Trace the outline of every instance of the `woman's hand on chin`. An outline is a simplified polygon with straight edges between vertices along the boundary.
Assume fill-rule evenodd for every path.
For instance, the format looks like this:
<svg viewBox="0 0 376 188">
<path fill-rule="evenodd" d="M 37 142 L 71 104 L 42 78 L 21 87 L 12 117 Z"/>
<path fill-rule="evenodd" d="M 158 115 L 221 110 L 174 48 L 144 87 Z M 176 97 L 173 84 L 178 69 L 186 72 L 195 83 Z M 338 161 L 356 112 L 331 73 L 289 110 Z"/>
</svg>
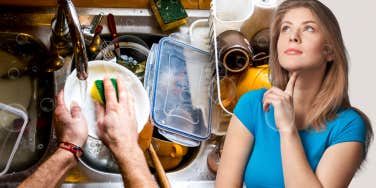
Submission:
<svg viewBox="0 0 376 188">
<path fill-rule="evenodd" d="M 277 128 L 281 131 L 287 131 L 296 130 L 295 121 L 295 115 L 293 103 L 293 99 L 294 87 L 298 74 L 297 72 L 292 72 L 288 83 L 284 91 L 279 88 L 275 87 L 270 88 L 269 90 L 265 92 L 263 99 L 263 108 L 265 112 L 269 111 L 269 105 L 273 105 L 274 109 L 274 115 Z"/>
</svg>

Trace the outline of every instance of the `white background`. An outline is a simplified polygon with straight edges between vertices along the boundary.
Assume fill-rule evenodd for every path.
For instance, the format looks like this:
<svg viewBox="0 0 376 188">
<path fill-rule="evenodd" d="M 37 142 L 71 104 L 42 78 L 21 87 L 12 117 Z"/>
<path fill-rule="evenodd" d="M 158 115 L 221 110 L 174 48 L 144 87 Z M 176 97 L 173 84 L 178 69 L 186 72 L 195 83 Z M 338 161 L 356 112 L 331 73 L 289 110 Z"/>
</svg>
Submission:
<svg viewBox="0 0 376 188">
<path fill-rule="evenodd" d="M 376 79 L 376 47 L 373 46 L 376 45 L 376 1 L 372 0 L 349 1 L 341 0 L 320 0 L 333 11 L 337 18 L 341 27 L 344 40 L 350 59 L 349 95 L 352 105 L 357 107 L 367 114 L 371 121 L 373 129 L 376 130 L 376 85 L 374 82 Z M 376 142 L 373 142 L 370 149 L 367 162 L 364 164 L 363 169 L 359 171 L 351 183 L 350 188 L 367 188 L 376 187 Z"/>
</svg>

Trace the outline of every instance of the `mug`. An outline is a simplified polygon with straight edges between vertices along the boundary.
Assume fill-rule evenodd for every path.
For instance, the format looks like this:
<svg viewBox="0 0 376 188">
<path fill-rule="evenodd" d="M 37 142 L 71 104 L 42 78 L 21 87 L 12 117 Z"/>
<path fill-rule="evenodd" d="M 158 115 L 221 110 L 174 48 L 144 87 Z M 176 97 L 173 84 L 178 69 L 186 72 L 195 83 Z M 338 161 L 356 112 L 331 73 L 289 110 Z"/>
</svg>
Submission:
<svg viewBox="0 0 376 188">
<path fill-rule="evenodd" d="M 249 69 L 241 74 L 237 84 L 237 89 L 236 94 L 237 92 L 237 98 L 239 98 L 245 93 L 251 90 L 253 90 L 263 88 L 270 88 L 271 86 L 268 75 L 269 70 L 269 66 L 267 65 L 260 65 L 262 66 L 254 67 L 249 67 Z"/>
<path fill-rule="evenodd" d="M 188 148 L 179 144 L 172 142 L 160 139 L 153 137 L 151 142 L 157 154 L 162 165 L 165 170 L 170 170 L 176 168 L 181 162 L 183 158 L 187 153 L 188 152 Z M 154 164 L 147 154 L 145 155 L 149 166 L 154 168 Z"/>
<path fill-rule="evenodd" d="M 167 157 L 176 158 L 184 156 L 187 152 L 187 147 L 181 145 L 170 141 L 167 141 L 152 137 L 152 143 L 157 154 L 161 157 Z"/>
<path fill-rule="evenodd" d="M 256 67 L 262 65 L 267 65 L 269 62 L 269 54 L 268 54 L 265 52 L 261 52 L 253 56 L 252 60 L 253 62 L 252 66 Z"/>
<path fill-rule="evenodd" d="M 250 42 L 252 46 L 254 51 L 254 55 L 252 58 L 253 66 L 258 66 L 266 64 L 268 64 L 269 58 L 270 35 L 270 30 L 271 29 L 267 28 L 260 31 L 253 36 Z"/>
<path fill-rule="evenodd" d="M 267 54 L 269 54 L 270 38 L 270 31 L 269 27 L 258 32 L 251 38 L 250 42 L 254 51 L 255 54 L 259 54 L 257 53 L 263 52 Z"/>
<path fill-rule="evenodd" d="M 247 68 L 250 64 L 253 51 L 251 46 L 248 40 L 244 36 L 241 32 L 233 30 L 228 30 L 217 36 L 219 58 L 224 67 L 229 71 L 234 73 L 241 72 Z"/>
</svg>

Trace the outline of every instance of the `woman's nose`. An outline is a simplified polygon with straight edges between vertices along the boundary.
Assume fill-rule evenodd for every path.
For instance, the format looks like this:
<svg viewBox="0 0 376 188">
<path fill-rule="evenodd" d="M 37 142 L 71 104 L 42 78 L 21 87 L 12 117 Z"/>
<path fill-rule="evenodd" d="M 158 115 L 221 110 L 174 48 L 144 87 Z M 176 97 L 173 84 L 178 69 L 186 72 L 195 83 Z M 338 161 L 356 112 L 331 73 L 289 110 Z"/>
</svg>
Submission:
<svg viewBox="0 0 376 188">
<path fill-rule="evenodd" d="M 300 43 L 301 41 L 300 37 L 298 33 L 298 31 L 295 31 L 291 32 L 291 33 L 289 37 L 289 41 L 292 42 Z"/>
</svg>

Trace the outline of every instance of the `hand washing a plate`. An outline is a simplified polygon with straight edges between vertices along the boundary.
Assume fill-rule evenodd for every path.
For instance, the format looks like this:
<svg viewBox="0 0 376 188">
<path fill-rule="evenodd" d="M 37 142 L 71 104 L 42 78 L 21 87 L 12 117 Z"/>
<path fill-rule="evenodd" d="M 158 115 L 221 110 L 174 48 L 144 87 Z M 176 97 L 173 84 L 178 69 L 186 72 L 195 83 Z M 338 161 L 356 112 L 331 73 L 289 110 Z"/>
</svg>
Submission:
<svg viewBox="0 0 376 188">
<path fill-rule="evenodd" d="M 134 108 L 138 127 L 137 130 L 139 134 L 149 119 L 150 108 L 148 96 L 141 82 L 133 72 L 122 66 L 113 62 L 98 60 L 88 62 L 88 69 L 89 75 L 86 80 L 79 80 L 76 76 L 76 70 L 73 71 L 67 78 L 64 89 L 64 102 L 68 109 L 73 101 L 77 102 L 81 108 L 81 110 L 88 123 L 89 137 L 86 143 L 83 147 L 84 151 L 84 155 L 81 160 L 81 162 L 90 164 L 90 166 L 96 166 L 100 169 L 106 170 L 112 172 L 118 172 L 117 166 L 110 152 L 99 139 L 97 133 L 97 127 L 94 98 L 92 96 L 94 88 L 100 89 L 100 81 L 104 79 L 105 77 L 112 78 L 113 85 L 116 86 L 116 78 L 121 78 L 125 81 L 125 85 L 129 93 L 133 96 L 134 102 Z M 94 92 L 94 96 L 99 97 L 105 93 L 98 90 Z"/>
<path fill-rule="evenodd" d="M 210 98 L 208 86 L 211 78 L 212 66 L 209 62 L 209 53 L 169 37 L 164 37 L 159 42 L 158 46 L 153 46 L 148 56 L 145 71 L 145 90 L 139 78 L 135 74 L 125 67 L 115 62 L 111 61 L 96 60 L 88 63 L 88 77 L 86 81 L 79 80 L 76 76 L 76 70 L 71 73 L 66 80 L 64 98 L 66 106 L 70 107 L 72 101 L 76 101 L 79 105 L 88 123 L 89 131 L 89 135 L 88 139 L 83 147 L 84 153 L 80 160 L 83 165 L 92 170 L 101 173 L 120 173 L 115 160 L 110 151 L 101 141 L 98 137 L 94 102 L 90 92 L 97 80 L 102 80 L 106 77 L 111 78 L 121 78 L 125 81 L 125 85 L 127 89 L 134 98 L 134 105 L 139 134 L 147 122 L 150 114 L 153 125 L 158 128 L 158 132 L 169 140 L 188 147 L 195 147 L 199 146 L 201 142 L 209 137 L 211 128 L 210 121 Z"/>
</svg>

